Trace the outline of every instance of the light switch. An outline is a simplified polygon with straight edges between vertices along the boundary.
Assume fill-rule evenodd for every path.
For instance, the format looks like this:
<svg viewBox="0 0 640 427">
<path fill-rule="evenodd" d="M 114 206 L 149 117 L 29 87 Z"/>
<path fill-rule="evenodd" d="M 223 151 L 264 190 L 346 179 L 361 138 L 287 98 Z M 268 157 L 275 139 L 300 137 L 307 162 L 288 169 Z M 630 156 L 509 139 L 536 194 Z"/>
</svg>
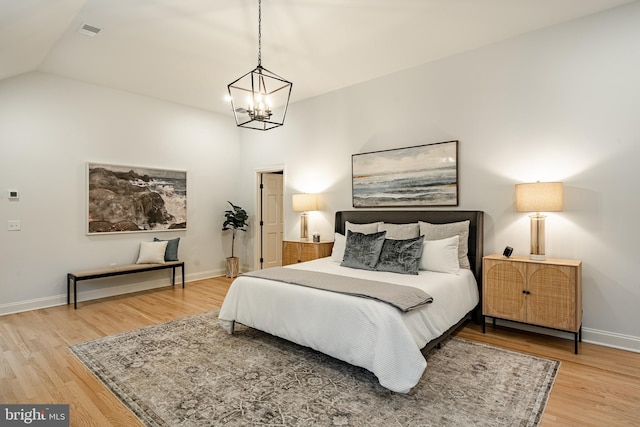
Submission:
<svg viewBox="0 0 640 427">
<path fill-rule="evenodd" d="M 20 220 L 9 220 L 8 223 L 8 231 L 20 231 L 21 229 L 21 224 Z"/>
</svg>

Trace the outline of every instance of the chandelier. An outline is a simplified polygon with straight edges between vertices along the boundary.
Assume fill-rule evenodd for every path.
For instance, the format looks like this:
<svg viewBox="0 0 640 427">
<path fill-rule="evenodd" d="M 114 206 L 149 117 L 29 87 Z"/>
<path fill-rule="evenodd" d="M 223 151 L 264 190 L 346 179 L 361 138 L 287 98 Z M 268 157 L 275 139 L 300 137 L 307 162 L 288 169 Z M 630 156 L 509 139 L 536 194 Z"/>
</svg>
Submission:
<svg viewBox="0 0 640 427">
<path fill-rule="evenodd" d="M 228 85 L 228 91 L 237 126 L 264 131 L 283 125 L 291 93 L 292 83 L 261 66 L 261 0 L 258 0 L 258 63 L 257 67 Z"/>
</svg>

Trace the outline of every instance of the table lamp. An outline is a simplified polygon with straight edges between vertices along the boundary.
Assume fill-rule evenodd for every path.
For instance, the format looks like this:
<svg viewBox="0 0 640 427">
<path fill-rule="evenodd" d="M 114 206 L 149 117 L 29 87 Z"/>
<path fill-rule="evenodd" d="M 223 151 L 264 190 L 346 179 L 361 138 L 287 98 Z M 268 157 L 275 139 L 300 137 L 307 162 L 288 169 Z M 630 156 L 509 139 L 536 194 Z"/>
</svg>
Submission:
<svg viewBox="0 0 640 427">
<path fill-rule="evenodd" d="M 311 194 L 305 193 L 303 194 L 294 194 L 292 197 L 292 203 L 293 211 L 301 212 L 300 235 L 301 240 L 308 240 L 308 211 L 313 211 L 318 209 L 317 196 L 316 194 Z"/>
<path fill-rule="evenodd" d="M 554 212 L 563 210 L 563 186 L 562 182 L 537 182 L 533 183 L 516 184 L 515 188 L 516 192 L 516 210 L 519 212 L 536 212 L 530 215 L 530 259 L 535 260 L 545 260 L 545 219 L 546 217 L 539 212 Z"/>
</svg>

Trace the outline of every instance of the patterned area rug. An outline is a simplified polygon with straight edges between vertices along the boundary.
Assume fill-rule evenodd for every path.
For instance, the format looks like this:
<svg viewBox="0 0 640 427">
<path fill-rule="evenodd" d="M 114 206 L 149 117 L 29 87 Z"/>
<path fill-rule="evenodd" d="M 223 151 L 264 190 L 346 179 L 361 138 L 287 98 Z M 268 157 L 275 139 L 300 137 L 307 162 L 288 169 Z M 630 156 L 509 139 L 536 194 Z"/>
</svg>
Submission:
<svg viewBox="0 0 640 427">
<path fill-rule="evenodd" d="M 463 426 L 534 426 L 539 423 L 559 366 L 559 362 L 526 355 L 456 338 L 449 339 L 441 349 L 434 349 L 427 358 L 428 366 L 419 384 L 407 394 L 392 393 L 380 386 L 374 374 L 309 349 L 240 325 L 232 337 L 218 327 L 217 310 L 72 346 L 71 351 L 147 426 L 267 425 L 274 426 Z"/>
</svg>

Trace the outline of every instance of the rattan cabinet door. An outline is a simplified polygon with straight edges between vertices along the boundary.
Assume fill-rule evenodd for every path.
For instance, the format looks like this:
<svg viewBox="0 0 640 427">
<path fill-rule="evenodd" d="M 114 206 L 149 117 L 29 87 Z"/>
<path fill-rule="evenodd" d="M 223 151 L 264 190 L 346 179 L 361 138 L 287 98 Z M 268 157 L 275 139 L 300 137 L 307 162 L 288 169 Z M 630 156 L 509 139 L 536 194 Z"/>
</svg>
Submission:
<svg viewBox="0 0 640 427">
<path fill-rule="evenodd" d="M 318 245 L 312 244 L 313 243 L 310 243 L 306 244 L 302 244 L 300 256 L 300 262 L 304 262 L 313 260 L 318 258 Z"/>
<path fill-rule="evenodd" d="M 528 264 L 527 269 L 527 283 L 528 287 L 527 302 L 528 317 L 527 322 L 538 325 L 563 330 L 576 331 L 578 327 L 576 323 L 576 268 L 569 266 L 537 264 Z"/>
<path fill-rule="evenodd" d="M 483 315 L 522 322 L 526 322 L 527 316 L 527 308 L 525 294 L 526 264 L 517 262 L 493 260 L 485 258 L 484 263 L 483 292 Z"/>
<path fill-rule="evenodd" d="M 301 243 L 299 242 L 287 241 L 283 241 L 283 249 L 282 253 L 283 257 L 283 263 L 282 261 L 283 266 L 298 263 L 301 250 Z"/>
</svg>

